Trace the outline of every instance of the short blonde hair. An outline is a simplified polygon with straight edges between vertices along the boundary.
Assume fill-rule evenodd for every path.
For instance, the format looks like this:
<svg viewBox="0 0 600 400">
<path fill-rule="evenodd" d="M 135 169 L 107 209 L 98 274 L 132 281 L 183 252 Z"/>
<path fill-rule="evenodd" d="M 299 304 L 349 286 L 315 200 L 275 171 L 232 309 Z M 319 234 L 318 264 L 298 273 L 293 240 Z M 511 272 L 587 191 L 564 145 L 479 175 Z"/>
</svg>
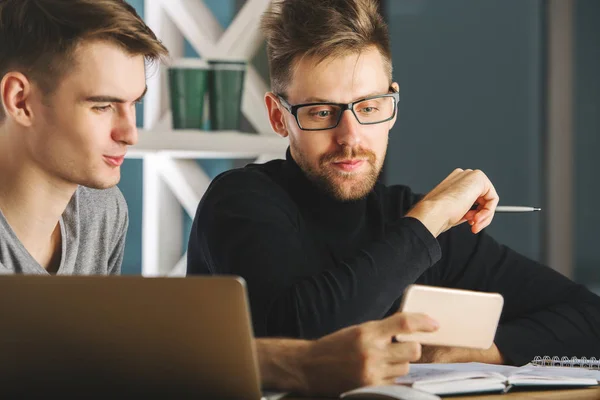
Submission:
<svg viewBox="0 0 600 400">
<path fill-rule="evenodd" d="M 392 69 L 390 43 L 388 29 L 378 9 L 378 3 L 374 0 L 274 0 L 269 10 L 262 15 L 261 29 L 266 39 L 272 89 L 275 93 L 284 94 L 293 75 L 295 62 L 304 57 L 315 57 L 319 63 L 328 58 L 333 58 L 354 53 L 359 53 L 372 46 L 376 47 L 383 57 L 390 84 L 392 77 Z"/>
</svg>

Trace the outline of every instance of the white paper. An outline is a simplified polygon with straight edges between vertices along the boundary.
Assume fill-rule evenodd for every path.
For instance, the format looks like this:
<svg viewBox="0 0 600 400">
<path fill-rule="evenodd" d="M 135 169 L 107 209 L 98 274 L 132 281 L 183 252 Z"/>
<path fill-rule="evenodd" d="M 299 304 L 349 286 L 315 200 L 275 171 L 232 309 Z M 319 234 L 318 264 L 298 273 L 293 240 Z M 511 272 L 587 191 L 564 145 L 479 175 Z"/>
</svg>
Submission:
<svg viewBox="0 0 600 400">
<path fill-rule="evenodd" d="M 529 376 L 534 376 L 538 377 L 545 376 L 558 376 L 574 378 L 590 378 L 595 379 L 600 382 L 600 371 L 583 368 L 571 367 L 560 367 L 540 366 L 536 366 L 528 364 L 518 369 L 517 374 L 526 374 Z"/>
<path fill-rule="evenodd" d="M 480 368 L 473 366 L 466 366 L 469 364 L 411 364 L 409 373 L 396 379 L 396 383 L 410 385 L 416 382 L 447 382 L 475 378 L 493 378 L 506 379 L 506 377 L 491 370 L 486 371 Z"/>
<path fill-rule="evenodd" d="M 479 363 L 451 363 L 447 364 L 411 364 L 410 369 L 408 374 L 401 377 L 397 378 L 396 382 L 402 384 L 412 384 L 417 381 L 444 382 L 473 378 L 481 378 L 488 377 L 492 378 L 525 377 L 552 379 L 560 380 L 561 377 L 578 378 L 593 378 L 600 382 L 600 371 L 578 368 L 554 367 L 543 367 L 528 365 L 521 367 L 510 366 Z"/>
</svg>

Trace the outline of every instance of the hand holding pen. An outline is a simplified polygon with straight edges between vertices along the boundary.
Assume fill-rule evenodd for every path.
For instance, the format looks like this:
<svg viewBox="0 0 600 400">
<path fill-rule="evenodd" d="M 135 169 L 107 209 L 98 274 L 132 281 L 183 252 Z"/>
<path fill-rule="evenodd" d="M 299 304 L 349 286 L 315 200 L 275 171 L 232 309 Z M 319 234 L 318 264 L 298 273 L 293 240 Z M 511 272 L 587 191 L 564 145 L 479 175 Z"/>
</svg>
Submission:
<svg viewBox="0 0 600 400">
<path fill-rule="evenodd" d="M 497 205 L 499 201 L 499 197 L 493 185 L 487 176 L 481 170 L 470 170 L 456 169 L 432 190 L 405 215 L 418 219 L 435 237 L 449 229 L 465 222 L 470 224 L 472 233 L 478 233 L 490 224 L 494 216 Z M 472 210 L 473 204 L 477 204 L 476 208 Z"/>
<path fill-rule="evenodd" d="M 504 206 L 498 207 L 499 197 L 493 185 L 487 176 L 481 170 L 468 170 L 456 169 L 430 192 L 408 212 L 405 216 L 416 218 L 436 237 L 443 232 L 467 221 L 471 227 L 471 231 L 476 234 L 480 232 L 491 223 L 495 213 L 540 211 L 540 208 L 515 206 Z"/>
</svg>

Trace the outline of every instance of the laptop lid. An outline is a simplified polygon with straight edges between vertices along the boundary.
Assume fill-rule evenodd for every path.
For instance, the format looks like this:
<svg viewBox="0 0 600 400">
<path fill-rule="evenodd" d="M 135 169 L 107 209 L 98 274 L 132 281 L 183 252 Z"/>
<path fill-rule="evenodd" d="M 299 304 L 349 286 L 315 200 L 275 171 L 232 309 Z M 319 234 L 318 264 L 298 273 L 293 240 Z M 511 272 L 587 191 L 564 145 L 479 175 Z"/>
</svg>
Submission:
<svg viewBox="0 0 600 400">
<path fill-rule="evenodd" d="M 261 398 L 260 381 L 244 280 L 234 276 L 170 278 L 146 278 L 139 276 L 0 276 L 0 394 L 47 395 L 52 393 L 89 395 L 110 394 L 136 395 L 143 394 L 162 395 L 170 397 L 227 398 L 256 400 Z"/>
</svg>

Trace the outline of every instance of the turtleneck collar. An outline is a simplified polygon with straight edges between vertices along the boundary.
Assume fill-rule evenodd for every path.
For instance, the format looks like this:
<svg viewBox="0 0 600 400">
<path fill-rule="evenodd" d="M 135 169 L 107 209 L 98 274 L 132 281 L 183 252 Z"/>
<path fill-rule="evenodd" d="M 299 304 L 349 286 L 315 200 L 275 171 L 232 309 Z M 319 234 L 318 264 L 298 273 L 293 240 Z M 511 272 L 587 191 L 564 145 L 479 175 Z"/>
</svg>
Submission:
<svg viewBox="0 0 600 400">
<path fill-rule="evenodd" d="M 364 219 L 366 211 L 367 199 L 365 198 L 359 200 L 346 202 L 335 199 L 309 179 L 293 158 L 289 147 L 288 147 L 283 168 L 287 189 L 299 206 L 303 213 L 310 215 L 314 218 L 335 229 L 353 230 L 359 227 L 362 223 Z"/>
</svg>

